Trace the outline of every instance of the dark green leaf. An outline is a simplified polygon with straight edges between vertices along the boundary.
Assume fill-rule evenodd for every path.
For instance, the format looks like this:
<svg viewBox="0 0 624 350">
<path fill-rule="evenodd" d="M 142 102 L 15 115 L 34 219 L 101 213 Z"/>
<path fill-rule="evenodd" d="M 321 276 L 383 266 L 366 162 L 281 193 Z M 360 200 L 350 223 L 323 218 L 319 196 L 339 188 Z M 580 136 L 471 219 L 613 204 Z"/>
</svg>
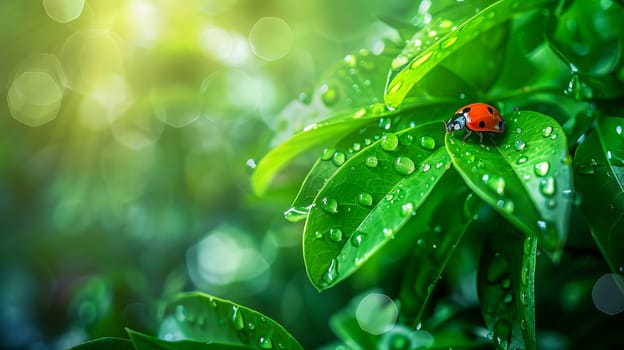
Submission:
<svg viewBox="0 0 624 350">
<path fill-rule="evenodd" d="M 551 118 L 536 112 L 521 111 L 508 114 L 505 120 L 506 132 L 495 138 L 496 146 L 486 137 L 483 145 L 479 145 L 479 138 L 475 135 L 464 143 L 457 135 L 447 134 L 446 145 L 456 167 L 470 188 L 485 201 L 529 236 L 538 235 L 540 246 L 557 261 L 567 236 L 571 203 L 570 196 L 573 191 L 570 164 L 571 160 L 568 154 L 566 137 L 560 126 Z"/>
<path fill-rule="evenodd" d="M 358 269 L 367 259 L 384 245 L 395 238 L 421 205 L 450 165 L 450 159 L 444 148 L 440 149 L 442 124 L 429 122 L 397 133 L 386 133 L 381 138 L 352 157 L 328 180 L 315 199 L 305 226 L 304 237 L 304 255 L 308 276 L 317 288 L 324 289 L 345 278 Z"/>
<path fill-rule="evenodd" d="M 589 134 L 582 144 L 577 148 L 574 161 L 575 165 L 575 182 L 579 192 L 582 196 L 581 207 L 590 226 L 594 239 L 612 270 L 624 274 L 624 256 L 623 252 L 624 242 L 624 139 L 623 134 L 624 120 L 620 118 L 605 118 L 596 127 L 593 133 Z"/>
<path fill-rule="evenodd" d="M 516 13 L 532 9 L 553 1 L 551 0 L 535 0 L 529 1 L 501 0 L 483 8 L 471 17 L 461 23 L 450 23 L 448 31 L 444 34 L 434 33 L 429 43 L 418 38 L 413 39 L 413 44 L 407 46 L 405 50 L 393 60 L 392 67 L 393 73 L 386 86 L 385 99 L 386 104 L 392 107 L 397 107 L 401 105 L 409 91 L 436 66 L 451 54 L 458 51 L 473 39 L 490 29 L 504 22 Z M 466 6 L 464 11 L 475 10 Z"/>
<path fill-rule="evenodd" d="M 495 344 L 501 349 L 536 349 L 535 335 L 534 296 L 534 282 L 536 251 L 537 243 L 535 237 L 527 236 L 523 239 L 520 234 L 515 235 L 507 232 L 496 232 L 488 237 L 484 245 L 482 252 L 478 276 L 478 289 L 482 312 Z"/>
<path fill-rule="evenodd" d="M 403 279 L 400 296 L 402 317 L 411 324 L 418 324 L 421 320 L 422 314 L 434 289 L 456 246 L 476 214 L 483 202 L 468 189 L 456 171 L 450 170 L 440 180 L 435 191 L 427 200 L 411 223 L 409 227 L 433 227 L 433 231 L 425 235 L 419 235 L 413 254 Z"/>
<path fill-rule="evenodd" d="M 192 293 L 182 293 L 163 306 L 158 336 L 161 339 L 171 341 L 184 340 L 222 344 L 233 346 L 252 347 L 262 349 L 302 349 L 301 345 L 279 324 L 267 317 L 255 311 L 231 302 L 198 292 Z"/>
<path fill-rule="evenodd" d="M 149 335 L 127 329 L 127 331 L 136 350 L 219 350 L 217 349 L 232 350 L 257 349 L 259 348 L 255 346 L 242 346 L 217 343 L 211 343 L 192 341 L 167 341 L 156 338 Z"/>
<path fill-rule="evenodd" d="M 68 348 L 68 350 L 135 350 L 130 340 L 121 338 L 109 337 L 106 337 L 93 340 Z"/>
</svg>

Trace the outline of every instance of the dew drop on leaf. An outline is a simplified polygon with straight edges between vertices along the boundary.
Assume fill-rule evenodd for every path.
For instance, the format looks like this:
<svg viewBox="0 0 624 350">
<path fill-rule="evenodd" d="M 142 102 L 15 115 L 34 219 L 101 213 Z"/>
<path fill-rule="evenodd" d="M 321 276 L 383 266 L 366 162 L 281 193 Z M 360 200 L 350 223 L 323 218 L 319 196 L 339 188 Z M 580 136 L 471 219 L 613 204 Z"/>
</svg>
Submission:
<svg viewBox="0 0 624 350">
<path fill-rule="evenodd" d="M 336 103 L 338 95 L 338 94 L 335 88 L 330 86 L 326 84 L 325 84 L 321 86 L 321 99 L 326 106 L 330 106 Z"/>
<path fill-rule="evenodd" d="M 360 247 L 360 246 L 365 239 L 366 237 L 365 233 L 357 232 L 351 237 L 351 244 L 355 247 Z"/>
<path fill-rule="evenodd" d="M 548 137 L 552 134 L 553 128 L 550 126 L 546 126 L 548 127 L 543 128 L 541 132 L 542 136 L 544 137 Z"/>
<path fill-rule="evenodd" d="M 387 227 L 383 229 L 383 233 L 384 237 L 392 237 L 394 233 L 394 232 L 391 228 L 387 228 Z"/>
<path fill-rule="evenodd" d="M 232 309 L 232 317 L 231 319 L 234 329 L 238 331 L 244 329 L 245 325 L 242 313 L 240 311 L 238 306 L 233 306 Z"/>
<path fill-rule="evenodd" d="M 535 164 L 534 169 L 535 174 L 538 176 L 542 177 L 546 175 L 547 175 L 548 172 L 550 167 L 550 163 L 548 161 L 545 161 Z"/>
<path fill-rule="evenodd" d="M 335 152 L 335 149 L 333 148 L 328 148 L 324 149 L 320 156 L 321 160 L 331 160 Z"/>
<path fill-rule="evenodd" d="M 555 194 L 556 186 L 554 177 L 550 176 L 548 177 L 540 180 L 539 187 L 541 193 L 546 196 L 551 196 Z"/>
<path fill-rule="evenodd" d="M 528 157 L 526 156 L 521 156 L 516 162 L 516 164 L 520 165 L 526 163 L 528 161 Z"/>
<path fill-rule="evenodd" d="M 358 196 L 358 203 L 362 205 L 363 206 L 370 207 L 373 203 L 373 199 L 372 195 L 366 192 L 361 192 Z"/>
<path fill-rule="evenodd" d="M 440 44 L 440 48 L 442 49 L 446 49 L 453 45 L 457 40 L 457 36 L 453 36 L 445 40 Z"/>
<path fill-rule="evenodd" d="M 330 229 L 328 233 L 328 237 L 333 241 L 338 242 L 342 241 L 343 236 L 343 232 L 340 228 L 336 227 L 334 227 Z"/>
<path fill-rule="evenodd" d="M 259 348 L 264 349 L 273 349 L 273 346 L 271 338 L 265 337 L 260 337 L 258 340 L 258 344 Z"/>
<path fill-rule="evenodd" d="M 435 139 L 429 136 L 422 136 L 420 139 L 420 145 L 425 149 L 432 150 L 435 148 L 436 144 Z"/>
<path fill-rule="evenodd" d="M 396 158 L 394 165 L 395 170 L 401 175 L 405 176 L 409 175 L 413 173 L 415 169 L 415 165 L 413 161 L 408 157 L 401 156 Z"/>
<path fill-rule="evenodd" d="M 303 207 L 305 206 L 296 206 L 290 208 L 284 212 L 284 218 L 290 222 L 298 222 L 306 219 L 309 213 L 311 206 Z"/>
<path fill-rule="evenodd" d="M 336 200 L 331 198 L 325 197 L 321 199 L 321 208 L 326 212 L 332 214 L 334 214 L 338 212 L 338 204 Z"/>
<path fill-rule="evenodd" d="M 527 323 L 526 319 L 522 318 L 520 322 L 520 326 L 521 330 L 526 331 L 527 329 Z"/>
<path fill-rule="evenodd" d="M 520 293 L 520 300 L 523 305 L 527 306 L 529 302 L 528 297 L 528 295 L 524 291 Z"/>
<path fill-rule="evenodd" d="M 365 162 L 365 165 L 370 168 L 373 168 L 377 166 L 378 164 L 378 159 L 376 156 L 372 155 L 370 156 L 368 156 Z"/>
<path fill-rule="evenodd" d="M 347 65 L 351 67 L 355 67 L 357 64 L 357 58 L 356 56 L 352 54 L 349 54 L 344 57 L 344 61 Z"/>
<path fill-rule="evenodd" d="M 414 206 L 412 202 L 408 202 L 404 204 L 403 204 L 401 209 L 402 211 L 402 215 L 405 216 L 409 216 L 414 215 Z"/>
<path fill-rule="evenodd" d="M 509 304 L 513 301 L 513 297 L 511 293 L 506 293 L 503 299 L 503 301 L 504 303 Z"/>
<path fill-rule="evenodd" d="M 514 143 L 514 149 L 518 151 L 524 150 L 526 146 L 526 142 L 525 141 L 521 139 L 516 139 Z"/>
<path fill-rule="evenodd" d="M 387 133 L 382 136 L 382 137 L 380 142 L 383 149 L 387 151 L 391 151 L 395 150 L 398 146 L 399 141 L 397 136 L 393 133 Z"/>
<path fill-rule="evenodd" d="M 424 173 L 428 172 L 431 168 L 431 165 L 429 163 L 425 163 L 421 165 L 422 172 Z"/>
<path fill-rule="evenodd" d="M 325 273 L 323 274 L 322 279 L 325 284 L 330 285 L 335 281 L 338 276 L 338 263 L 337 261 L 334 257 L 331 261 L 330 265 Z"/>
<path fill-rule="evenodd" d="M 346 157 L 344 153 L 339 151 L 338 151 L 334 153 L 332 157 L 332 162 L 337 166 L 341 166 L 346 161 Z"/>
</svg>

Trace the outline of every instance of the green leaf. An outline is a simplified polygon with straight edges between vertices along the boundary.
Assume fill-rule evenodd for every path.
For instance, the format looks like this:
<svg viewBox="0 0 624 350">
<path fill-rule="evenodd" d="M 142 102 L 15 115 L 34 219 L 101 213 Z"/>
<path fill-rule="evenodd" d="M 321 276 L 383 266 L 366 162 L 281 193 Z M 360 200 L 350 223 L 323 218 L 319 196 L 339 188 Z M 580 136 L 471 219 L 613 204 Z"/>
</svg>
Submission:
<svg viewBox="0 0 624 350">
<path fill-rule="evenodd" d="M 252 186 L 255 193 L 261 195 L 265 192 L 273 176 L 289 161 L 298 155 L 316 146 L 328 143 L 330 141 L 340 137 L 344 134 L 360 127 L 370 122 L 370 118 L 361 118 L 366 112 L 365 109 L 333 118 L 323 122 L 312 124 L 280 145 L 272 149 L 258 164 L 254 172 L 252 179 Z"/>
<path fill-rule="evenodd" d="M 307 212 L 305 208 L 309 206 L 327 181 L 340 167 L 343 163 L 364 148 L 371 145 L 373 141 L 380 139 L 384 132 L 396 132 L 407 128 L 416 123 L 420 124 L 430 121 L 438 121 L 440 115 L 451 115 L 456 108 L 455 104 L 443 104 L 432 106 L 409 106 L 398 112 L 385 112 L 378 120 L 373 120 L 370 124 L 355 130 L 330 147 L 325 149 L 307 176 L 292 206 L 294 212 Z"/>
<path fill-rule="evenodd" d="M 439 180 L 450 166 L 450 159 L 445 150 L 438 147 L 442 144 L 442 124 L 430 122 L 396 133 L 388 133 L 352 157 L 328 180 L 315 199 L 306 222 L 303 245 L 306 268 L 311 282 L 320 290 L 327 288 L 353 273 L 373 254 L 390 241 L 401 236 L 399 232 L 419 208 Z"/>
<path fill-rule="evenodd" d="M 499 349 L 536 349 L 534 307 L 534 281 L 537 241 L 534 237 L 528 236 L 521 238 L 521 234 L 513 234 L 509 232 L 497 232 L 490 235 L 484 245 L 482 252 L 478 275 L 478 291 L 482 312 L 486 323 L 495 343 Z"/>
<path fill-rule="evenodd" d="M 434 35 L 428 46 L 424 47 L 415 44 L 409 46 L 393 61 L 391 76 L 386 87 L 385 96 L 385 101 L 388 106 L 396 108 L 401 105 L 409 91 L 435 67 L 447 57 L 462 48 L 473 39 L 489 29 L 506 21 L 514 14 L 542 6 L 554 0 L 536 0 L 528 1 L 506 0 L 499 0 L 479 11 L 471 17 L 459 24 L 450 22 L 449 28 L 453 29 L 444 34 Z M 417 38 L 412 41 L 415 43 L 422 43 L 427 42 Z"/>
<path fill-rule="evenodd" d="M 199 292 L 182 293 L 163 306 L 158 336 L 161 339 L 169 341 L 186 340 L 255 348 L 262 349 L 302 349 L 301 345 L 279 324 L 267 317 L 255 311 L 240 305 Z"/>
<path fill-rule="evenodd" d="M 110 337 L 105 337 L 86 342 L 72 347 L 68 348 L 68 350 L 135 350 L 130 340 L 122 338 Z"/>
<path fill-rule="evenodd" d="M 232 350 L 256 349 L 259 347 L 253 346 L 245 346 L 231 345 L 219 343 L 211 343 L 192 341 L 166 341 L 152 336 L 128 329 L 126 329 L 134 345 L 134 349 L 139 350 L 219 350 L 217 349 Z"/>
<path fill-rule="evenodd" d="M 456 246 L 479 209 L 482 205 L 483 201 L 472 193 L 455 170 L 451 169 L 440 180 L 436 189 L 413 220 L 413 227 L 433 227 L 433 232 L 418 236 L 418 240 L 403 279 L 400 292 L 401 308 L 401 314 L 405 321 L 415 325 L 421 322 L 422 315 L 438 281 Z"/>
<path fill-rule="evenodd" d="M 582 196 L 581 207 L 589 225 L 594 239 L 612 270 L 624 274 L 624 255 L 621 250 L 624 245 L 624 139 L 623 135 L 624 119 L 609 117 L 601 121 L 596 127 L 593 133 L 589 134 L 576 150 L 574 162 L 575 168 L 575 182 L 579 192 Z"/>
<path fill-rule="evenodd" d="M 558 260 L 567 236 L 571 203 L 570 196 L 573 191 L 569 156 L 567 148 L 566 135 L 555 120 L 539 113 L 528 111 L 520 111 L 509 114 L 505 120 L 506 131 L 492 140 L 485 138 L 484 145 L 479 145 L 479 138 L 474 135 L 464 143 L 457 135 L 447 134 L 446 145 L 455 166 L 471 189 L 504 217 L 518 227 L 528 236 L 537 235 L 542 249 L 551 255 L 554 260 Z M 491 144 L 495 139 L 496 145 Z"/>
</svg>

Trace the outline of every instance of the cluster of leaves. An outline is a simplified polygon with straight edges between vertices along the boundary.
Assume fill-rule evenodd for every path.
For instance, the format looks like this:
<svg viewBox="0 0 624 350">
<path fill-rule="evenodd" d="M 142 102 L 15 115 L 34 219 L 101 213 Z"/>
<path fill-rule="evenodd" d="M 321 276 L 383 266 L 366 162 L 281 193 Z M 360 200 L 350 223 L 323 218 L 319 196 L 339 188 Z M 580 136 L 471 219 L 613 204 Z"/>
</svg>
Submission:
<svg viewBox="0 0 624 350">
<path fill-rule="evenodd" d="M 318 146 L 325 148 L 307 176 L 286 218 L 292 221 L 305 220 L 303 247 L 305 266 L 311 283 L 320 291 L 334 286 L 364 267 L 389 259 L 406 265 L 399 282 L 400 322 L 391 332 L 394 337 L 368 335 L 359 328 L 349 308 L 335 316 L 330 323 L 343 343 L 352 348 L 417 348 L 420 326 L 435 336 L 425 347 L 480 347 L 488 343 L 504 349 L 537 348 L 534 283 L 539 251 L 556 263 L 565 255 L 572 210 L 580 210 L 607 265 L 614 273 L 624 273 L 624 165 L 623 108 L 616 102 L 624 96 L 623 33 L 624 7 L 610 1 L 482 0 L 468 2 L 422 1 L 417 18 L 404 22 L 388 20 L 402 37 L 399 43 L 389 43 L 379 56 L 364 50 L 347 56 L 306 101 L 322 103 L 324 111 L 333 113 L 333 117 L 311 125 L 270 152 L 258 165 L 252 179 L 255 192 L 264 193 L 274 175 L 294 157 Z M 168 308 L 171 317 L 162 319 L 160 339 L 130 332 L 133 348 L 203 348 L 211 345 L 169 343 L 164 340 L 202 341 L 243 347 L 262 348 L 271 339 L 270 349 L 301 347 L 273 321 L 265 338 L 237 318 L 237 310 L 245 310 L 244 320 L 264 317 L 242 307 L 219 301 L 226 313 L 210 310 L 210 297 L 195 295 L 189 298 L 205 306 L 194 306 L 194 321 L 205 332 L 198 333 L 189 325 L 189 315 L 174 317 L 178 310 L 183 313 L 187 304 Z M 433 312 L 430 306 L 438 282 L 461 243 L 482 242 L 471 250 L 480 252 L 477 276 L 478 299 L 487 331 L 480 329 L 481 320 L 458 321 L 461 307 L 438 301 Z M 496 106 L 504 116 L 507 131 L 481 144 L 475 136 L 463 143 L 458 135 L 446 134 L 440 119 L 447 119 L 462 105 L 479 100 Z M 464 237 L 482 230 L 476 241 Z"/>
</svg>

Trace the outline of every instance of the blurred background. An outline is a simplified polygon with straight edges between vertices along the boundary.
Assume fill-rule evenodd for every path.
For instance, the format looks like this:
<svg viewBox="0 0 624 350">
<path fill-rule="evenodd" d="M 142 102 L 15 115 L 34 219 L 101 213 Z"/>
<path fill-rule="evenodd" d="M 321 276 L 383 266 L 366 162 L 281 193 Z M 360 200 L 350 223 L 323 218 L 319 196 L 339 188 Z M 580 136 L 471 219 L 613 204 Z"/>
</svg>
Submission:
<svg viewBox="0 0 624 350">
<path fill-rule="evenodd" d="M 306 279 L 301 250 L 301 225 L 285 222 L 283 215 L 312 162 L 302 162 L 280 176 L 268 195 L 258 199 L 250 190 L 249 180 L 258 159 L 287 136 L 325 115 L 321 101 L 310 97 L 327 86 L 318 83 L 322 73 L 351 52 L 364 48 L 374 54 L 384 50 L 384 39 L 396 35 L 379 17 L 408 18 L 415 5 L 395 0 L 386 2 L 353 0 L 192 0 L 186 1 L 162 0 L 1 0 L 0 5 L 0 178 L 0 345 L 6 349 L 61 349 L 96 337 L 125 335 L 124 326 L 147 332 L 154 331 L 156 302 L 183 290 L 199 290 L 252 307 L 282 323 L 308 349 L 332 339 L 326 320 L 360 284 L 374 284 L 358 274 L 351 282 L 319 295 Z"/>
</svg>

